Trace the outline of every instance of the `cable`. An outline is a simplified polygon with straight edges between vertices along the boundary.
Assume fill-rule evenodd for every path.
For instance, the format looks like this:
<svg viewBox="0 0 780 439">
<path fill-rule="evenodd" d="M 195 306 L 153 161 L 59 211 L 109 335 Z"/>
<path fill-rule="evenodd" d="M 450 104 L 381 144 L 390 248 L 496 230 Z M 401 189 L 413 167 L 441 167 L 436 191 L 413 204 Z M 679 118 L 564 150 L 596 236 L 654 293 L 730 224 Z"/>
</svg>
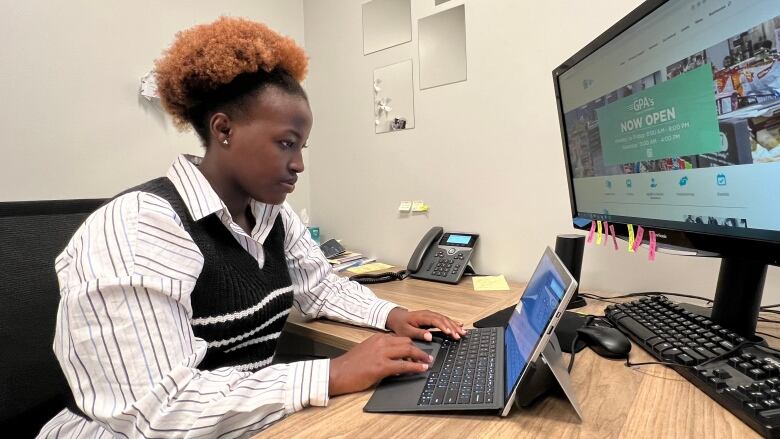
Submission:
<svg viewBox="0 0 780 439">
<path fill-rule="evenodd" d="M 374 284 L 387 282 L 397 280 L 401 280 L 405 279 L 408 275 L 408 270 L 402 270 L 398 272 L 389 272 L 373 274 L 362 274 L 350 276 L 349 280 L 357 282 L 361 284 Z"/>
<path fill-rule="evenodd" d="M 600 296 L 592 293 L 580 293 L 580 295 L 588 294 L 588 295 L 598 299 L 616 299 L 647 296 L 669 296 L 690 298 L 704 301 L 708 303 L 713 303 L 713 300 L 705 297 L 693 295 L 679 293 L 661 292 L 637 292 L 621 295 L 608 297 L 604 296 Z"/>
<path fill-rule="evenodd" d="M 696 365 L 686 365 L 675 363 L 659 361 L 655 361 L 638 363 L 631 363 L 627 357 L 626 360 L 626 367 L 629 367 L 645 365 L 664 365 L 669 366 L 691 368 L 691 369 L 706 365 L 712 362 L 717 361 L 732 355 L 741 349 L 748 346 L 758 346 L 759 342 L 746 341 L 738 344 L 728 351 L 721 355 L 712 358 Z M 780 351 L 776 352 L 780 353 Z"/>
</svg>

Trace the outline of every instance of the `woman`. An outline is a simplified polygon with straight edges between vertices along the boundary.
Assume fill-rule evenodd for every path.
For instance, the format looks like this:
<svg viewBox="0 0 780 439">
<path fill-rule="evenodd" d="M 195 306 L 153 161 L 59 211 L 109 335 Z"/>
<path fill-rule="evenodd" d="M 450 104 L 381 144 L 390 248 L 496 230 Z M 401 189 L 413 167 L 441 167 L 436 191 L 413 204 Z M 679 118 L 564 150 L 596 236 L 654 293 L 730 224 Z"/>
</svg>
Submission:
<svg viewBox="0 0 780 439">
<path fill-rule="evenodd" d="M 313 124 L 307 97 L 299 83 L 306 73 L 306 55 L 291 39 L 282 37 L 263 25 L 242 19 L 222 18 L 212 24 L 197 26 L 178 34 L 174 43 L 155 66 L 162 103 L 178 127 L 193 127 L 205 147 L 205 157 L 179 156 L 165 176 L 124 192 L 93 213 L 79 229 L 56 262 L 61 295 L 54 349 L 72 390 L 73 403 L 44 427 L 39 437 L 96 437 L 104 434 L 123 437 L 245 437 L 308 405 L 326 405 L 330 396 L 363 390 L 389 375 L 426 371 L 431 358 L 413 345 L 409 337 L 430 340 L 432 335 L 420 327 L 436 327 L 458 339 L 464 332 L 460 324 L 431 311 L 411 312 L 375 297 L 367 288 L 336 276 L 285 198 L 304 169 L 301 153 Z M 393 331 L 395 335 L 377 334 L 338 358 L 272 365 L 277 340 L 292 306 L 311 319 L 320 317 Z"/>
</svg>

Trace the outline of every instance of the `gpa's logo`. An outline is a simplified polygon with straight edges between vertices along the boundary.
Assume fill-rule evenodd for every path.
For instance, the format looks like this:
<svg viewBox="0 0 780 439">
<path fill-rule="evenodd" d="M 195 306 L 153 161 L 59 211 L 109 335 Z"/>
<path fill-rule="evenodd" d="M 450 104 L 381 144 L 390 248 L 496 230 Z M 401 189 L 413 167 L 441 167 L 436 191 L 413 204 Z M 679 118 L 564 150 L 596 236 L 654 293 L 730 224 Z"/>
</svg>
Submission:
<svg viewBox="0 0 780 439">
<path fill-rule="evenodd" d="M 588 89 L 593 84 L 593 80 L 589 79 L 586 79 L 582 81 L 583 89 Z"/>
<path fill-rule="evenodd" d="M 642 111 L 643 110 L 650 109 L 654 107 L 654 99 L 649 97 L 641 97 L 643 98 L 638 98 L 633 101 L 626 109 L 636 112 Z"/>
</svg>

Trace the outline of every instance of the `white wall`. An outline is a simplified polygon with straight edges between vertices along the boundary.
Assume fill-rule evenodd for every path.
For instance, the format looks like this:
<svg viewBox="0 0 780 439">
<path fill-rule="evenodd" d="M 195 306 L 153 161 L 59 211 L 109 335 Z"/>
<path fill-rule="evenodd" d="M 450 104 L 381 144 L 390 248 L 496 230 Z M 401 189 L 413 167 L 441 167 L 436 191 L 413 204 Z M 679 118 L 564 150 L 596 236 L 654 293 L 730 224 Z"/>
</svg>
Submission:
<svg viewBox="0 0 780 439">
<path fill-rule="evenodd" d="M 308 84 L 315 120 L 311 141 L 312 222 L 320 226 L 325 237 L 341 237 L 347 246 L 375 255 L 381 260 L 404 266 L 415 244 L 429 227 L 440 224 L 447 229 L 481 233 L 475 264 L 480 273 L 503 273 L 513 279 L 526 281 L 545 245 L 553 246 L 556 234 L 571 232 L 569 200 L 551 74 L 552 69 L 642 2 L 638 0 L 615 2 L 610 0 L 529 2 L 512 0 L 466 1 L 468 81 L 421 91 L 418 84 L 417 31 L 416 19 L 465 2 L 454 0 L 435 8 L 433 1 L 412 0 L 413 42 L 368 55 L 362 56 L 361 0 L 304 0 L 306 47 L 312 62 Z M 581 282 L 585 288 L 611 292 L 644 291 L 674 291 L 713 296 L 719 261 L 660 254 L 656 262 L 648 263 L 646 250 L 630 256 L 623 251 L 587 246 Z M 372 70 L 412 57 L 415 71 L 415 130 L 375 135 L 372 114 Z M 427 215 L 403 216 L 396 211 L 400 200 L 423 199 L 432 208 Z M 771 268 L 763 302 L 778 302 L 780 279 L 777 268 Z"/>
<path fill-rule="evenodd" d="M 301 0 L 233 0 L 229 2 L 170 0 L 163 1 L 141 0 L 132 1 L 44 0 L 17 1 L 3 0 L 0 22 L 0 88 L 3 104 L 0 110 L 0 125 L 3 135 L 0 168 L 0 201 L 107 197 L 135 184 L 163 175 L 174 158 L 181 152 L 203 154 L 195 134 L 177 132 L 162 111 L 138 97 L 139 78 L 153 66 L 153 62 L 172 41 L 176 32 L 199 23 L 209 23 L 221 15 L 241 16 L 260 21 L 304 44 L 303 8 Z M 301 208 L 309 203 L 309 183 L 304 177 L 291 201 Z"/>
</svg>

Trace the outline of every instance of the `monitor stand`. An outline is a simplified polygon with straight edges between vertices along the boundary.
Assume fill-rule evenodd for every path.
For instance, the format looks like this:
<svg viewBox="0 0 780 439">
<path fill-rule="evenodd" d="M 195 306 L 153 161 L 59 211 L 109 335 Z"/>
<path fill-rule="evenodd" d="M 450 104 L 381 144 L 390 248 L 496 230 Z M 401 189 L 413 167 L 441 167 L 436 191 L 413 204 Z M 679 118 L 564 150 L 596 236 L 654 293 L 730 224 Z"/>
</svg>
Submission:
<svg viewBox="0 0 780 439">
<path fill-rule="evenodd" d="M 768 265 L 764 263 L 740 259 L 732 257 L 726 257 L 722 259 L 714 300 L 712 308 L 705 307 L 682 302 L 677 303 L 685 310 L 708 318 L 717 324 L 748 338 L 755 337 L 757 322 Z"/>
<path fill-rule="evenodd" d="M 575 395 L 570 376 L 561 354 L 561 347 L 554 333 L 550 338 L 545 348 L 537 361 L 529 365 L 529 369 L 523 379 L 519 384 L 515 396 L 514 405 L 520 408 L 528 407 L 547 394 L 558 389 L 562 390 L 564 395 L 574 409 L 580 421 L 584 420 L 582 410 Z"/>
<path fill-rule="evenodd" d="M 766 263 L 747 260 L 737 257 L 723 257 L 721 264 L 711 316 L 711 320 L 745 337 L 754 336 L 768 267 Z"/>
</svg>

